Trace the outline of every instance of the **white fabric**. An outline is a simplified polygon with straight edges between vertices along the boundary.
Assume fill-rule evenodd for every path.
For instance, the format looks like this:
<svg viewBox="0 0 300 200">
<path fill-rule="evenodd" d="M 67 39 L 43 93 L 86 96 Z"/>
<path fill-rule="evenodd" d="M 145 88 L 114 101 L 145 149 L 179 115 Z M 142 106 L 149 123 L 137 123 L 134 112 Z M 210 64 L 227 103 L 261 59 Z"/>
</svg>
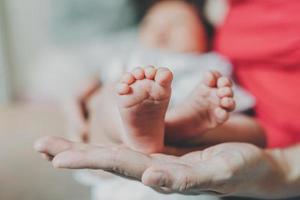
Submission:
<svg viewBox="0 0 300 200">
<path fill-rule="evenodd" d="M 187 96 L 192 91 L 202 78 L 205 73 L 210 70 L 217 70 L 227 77 L 231 77 L 232 71 L 232 66 L 227 60 L 218 54 L 213 52 L 204 54 L 190 54 L 172 53 L 155 50 L 152 51 L 138 48 L 127 57 L 120 59 L 113 59 L 109 68 L 105 68 L 107 76 L 103 77 L 105 81 L 117 80 L 125 70 L 130 72 L 134 67 L 152 65 L 158 67 L 168 67 L 174 74 L 174 79 L 172 89 L 171 107 L 184 100 Z M 235 98 L 237 105 L 236 112 L 240 112 L 248 109 L 254 106 L 255 102 L 254 98 L 247 92 L 235 84 L 234 85 Z"/>
<path fill-rule="evenodd" d="M 117 80 L 124 71 L 128 71 L 138 66 L 142 66 L 153 65 L 157 67 L 167 67 L 173 71 L 174 75 L 173 89 L 171 103 L 173 106 L 184 99 L 193 89 L 201 79 L 204 73 L 210 70 L 218 70 L 223 74 L 230 77 L 232 72 L 230 63 L 225 59 L 214 52 L 200 55 L 194 54 L 181 54 L 169 53 L 161 51 L 152 51 L 137 49 L 128 56 L 115 56 L 115 59 L 111 59 L 110 63 L 102 70 L 105 70 L 105 76 L 101 77 L 107 82 Z M 205 195 L 195 196 L 185 196 L 177 194 L 167 195 L 163 195 L 158 193 L 138 182 L 120 178 L 114 176 L 110 179 L 105 178 L 105 179 L 98 178 L 86 172 L 79 172 L 76 176 L 79 181 L 85 184 L 92 185 L 92 200 L 121 200 L 125 199 L 136 200 L 144 199 L 151 200 L 202 200 L 214 200 L 219 198 Z M 234 89 L 237 102 L 237 110 L 242 111 L 252 107 L 254 104 L 254 99 L 246 92 L 239 87 L 235 85 Z"/>
</svg>

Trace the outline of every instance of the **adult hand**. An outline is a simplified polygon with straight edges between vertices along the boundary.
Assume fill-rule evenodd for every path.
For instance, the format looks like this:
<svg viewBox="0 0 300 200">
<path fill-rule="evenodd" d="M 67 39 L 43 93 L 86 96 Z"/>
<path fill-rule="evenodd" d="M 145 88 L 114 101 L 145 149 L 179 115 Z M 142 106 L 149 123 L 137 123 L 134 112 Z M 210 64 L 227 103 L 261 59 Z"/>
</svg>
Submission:
<svg viewBox="0 0 300 200">
<path fill-rule="evenodd" d="M 141 181 L 146 185 L 163 192 L 171 192 L 187 194 L 189 195 L 206 193 L 224 196 L 229 195 L 259 197 L 266 197 L 270 198 L 277 193 L 272 192 L 273 186 L 281 182 L 283 174 L 283 170 L 273 160 L 271 156 L 264 151 L 252 145 L 244 143 L 226 143 L 214 146 L 201 151 L 192 152 L 180 157 L 158 154 L 148 155 L 133 151 L 125 147 L 117 146 L 106 147 L 89 145 L 81 143 L 74 143 L 61 138 L 53 137 L 45 137 L 36 142 L 35 147 L 38 152 L 47 154 L 53 158 L 52 162 L 54 166 L 58 168 L 81 169 L 97 169 L 115 173 L 116 174 Z"/>
<path fill-rule="evenodd" d="M 80 142 L 87 142 L 89 139 L 89 115 L 90 115 L 88 107 L 88 103 L 91 97 L 93 97 L 100 87 L 100 83 L 98 79 L 91 79 L 87 81 L 86 81 L 75 95 L 70 98 L 71 99 L 66 100 L 63 106 L 65 111 L 68 124 L 68 130 L 70 139 Z"/>
</svg>

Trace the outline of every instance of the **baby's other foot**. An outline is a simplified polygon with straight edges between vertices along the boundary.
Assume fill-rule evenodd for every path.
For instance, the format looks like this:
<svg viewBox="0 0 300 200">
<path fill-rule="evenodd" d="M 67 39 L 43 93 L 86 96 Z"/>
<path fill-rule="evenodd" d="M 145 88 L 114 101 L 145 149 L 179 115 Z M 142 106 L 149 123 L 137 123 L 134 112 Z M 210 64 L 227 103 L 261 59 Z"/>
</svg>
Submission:
<svg viewBox="0 0 300 200">
<path fill-rule="evenodd" d="M 167 112 L 166 119 L 166 133 L 169 141 L 179 142 L 183 138 L 192 138 L 197 135 L 201 134 L 222 124 L 229 118 L 230 112 L 234 110 L 235 106 L 235 101 L 233 98 L 232 82 L 227 78 L 223 76 L 217 71 L 211 71 L 206 74 L 204 80 L 199 83 L 189 97 L 180 105 L 179 105 Z"/>
<path fill-rule="evenodd" d="M 167 110 L 171 94 L 171 84 L 173 77 L 172 72 L 166 68 L 155 68 L 150 66 L 143 68 L 137 68 L 129 73 L 124 74 L 117 86 L 117 100 L 119 109 L 123 123 L 124 128 L 123 139 L 124 143 L 133 149 L 147 153 L 153 153 L 162 151 L 164 146 L 164 122 L 166 110 Z"/>
</svg>

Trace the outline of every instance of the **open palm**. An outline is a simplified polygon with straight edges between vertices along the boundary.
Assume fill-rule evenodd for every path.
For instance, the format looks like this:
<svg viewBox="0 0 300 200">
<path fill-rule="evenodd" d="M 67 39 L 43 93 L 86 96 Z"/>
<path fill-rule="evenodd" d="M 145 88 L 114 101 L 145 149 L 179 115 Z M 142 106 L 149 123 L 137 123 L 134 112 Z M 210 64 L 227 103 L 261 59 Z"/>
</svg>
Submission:
<svg viewBox="0 0 300 200">
<path fill-rule="evenodd" d="M 104 170 L 125 177 L 138 180 L 151 187 L 163 193 L 170 192 L 188 194 L 192 195 L 197 194 L 207 193 L 219 195 L 241 195 L 245 196 L 253 190 L 257 191 L 256 184 L 263 182 L 269 168 L 266 159 L 262 159 L 265 155 L 260 149 L 252 145 L 243 143 L 226 143 L 214 146 L 201 151 L 192 152 L 179 157 L 162 154 L 156 154 L 148 155 L 137 152 L 121 146 L 106 147 L 80 143 L 74 143 L 62 138 L 54 137 L 45 137 L 36 142 L 35 147 L 37 151 L 49 155 L 48 157 L 53 158 L 52 162 L 55 167 L 59 168 Z"/>
</svg>

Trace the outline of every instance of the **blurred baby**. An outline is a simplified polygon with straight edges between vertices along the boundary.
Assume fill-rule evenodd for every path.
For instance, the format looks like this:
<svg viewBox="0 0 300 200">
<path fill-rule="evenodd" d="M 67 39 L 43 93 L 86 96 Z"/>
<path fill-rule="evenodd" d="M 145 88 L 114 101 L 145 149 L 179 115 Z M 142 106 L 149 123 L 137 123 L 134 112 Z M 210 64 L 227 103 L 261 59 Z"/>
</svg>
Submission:
<svg viewBox="0 0 300 200">
<path fill-rule="evenodd" d="M 233 86 L 231 81 L 224 76 L 231 76 L 231 66 L 225 59 L 215 53 L 206 53 L 208 48 L 208 41 L 204 26 L 194 6 L 184 1 L 162 1 L 155 4 L 145 16 L 141 24 L 139 34 L 141 46 L 135 50 L 122 62 L 121 66 L 115 66 L 121 70 L 116 70 L 112 67 L 104 69 L 102 74 L 106 75 L 107 82 L 117 80 L 121 75 L 121 80 L 114 86 L 104 86 L 102 90 L 101 105 L 95 121 L 91 120 L 95 126 L 90 142 L 104 141 L 96 132 L 105 132 L 114 142 L 123 143 L 134 149 L 144 152 L 150 153 L 165 152 L 169 150 L 164 141 L 165 137 L 169 138 L 173 142 L 181 141 L 183 132 L 185 138 L 200 135 L 222 124 L 229 118 L 229 114 L 235 107 L 235 101 L 233 97 Z M 235 88 L 236 97 L 239 105 L 238 110 L 245 110 L 251 107 L 253 102 L 250 96 L 239 88 Z M 116 96 L 111 89 L 116 87 Z M 214 141 L 215 137 L 209 140 Z M 108 75 L 110 70 L 112 75 Z"/>
<path fill-rule="evenodd" d="M 91 106 L 92 112 L 90 119 L 91 130 L 90 135 L 90 142 L 97 143 L 110 142 L 114 144 L 124 144 L 138 151 L 149 153 L 156 153 L 161 152 L 178 155 L 185 152 L 174 152 L 170 144 L 181 144 L 184 137 L 195 141 L 212 144 L 228 140 L 239 141 L 245 139 L 241 137 L 237 138 L 231 137 L 227 138 L 226 134 L 221 137 L 219 133 L 227 130 L 222 128 L 227 122 L 237 102 L 237 111 L 248 110 L 253 104 L 253 99 L 244 91 L 238 87 L 233 85 L 232 81 L 227 78 L 231 76 L 231 65 L 226 59 L 213 52 L 209 52 L 209 43 L 205 28 L 195 6 L 182 0 L 166 0 L 155 3 L 149 10 L 142 21 L 139 30 L 139 44 L 133 51 L 129 48 L 124 56 L 107 56 L 107 60 L 112 60 L 111 64 L 107 63 L 101 70 L 101 78 L 105 84 L 99 91 L 100 95 L 93 103 L 97 106 Z M 118 178 L 107 179 L 102 182 L 98 178 L 93 184 L 93 199 L 100 199 L 167 199 L 187 199 L 187 197 L 176 195 L 167 196 L 159 194 L 135 182 L 125 181 Z M 80 177 L 81 181 L 89 179 L 86 174 Z M 77 122 L 73 121 L 73 126 L 77 126 Z M 199 197 L 188 197 L 192 199 L 199 199 Z M 120 192 L 115 192 L 117 187 Z M 215 197 L 205 197 L 213 199 Z"/>
<path fill-rule="evenodd" d="M 157 3 L 148 11 L 141 24 L 139 31 L 140 46 L 117 64 L 104 69 L 102 75 L 107 84 L 102 87 L 100 98 L 95 102 L 98 106 L 95 116 L 91 116 L 91 123 L 94 128 L 90 140 L 93 144 L 104 141 L 103 134 L 107 136 L 112 143 L 123 144 L 138 151 L 149 153 L 156 153 L 161 152 L 178 155 L 185 152 L 174 152 L 172 148 L 166 144 L 165 138 L 171 143 L 181 143 L 183 137 L 193 139 L 205 134 L 206 140 L 216 144 L 220 140 L 214 132 L 215 128 L 224 125 L 235 107 L 235 101 L 239 102 L 238 111 L 246 110 L 253 105 L 253 99 L 245 92 L 237 87 L 233 88 L 233 84 L 226 76 L 231 76 L 231 66 L 225 59 L 215 53 L 208 53 L 208 41 L 205 29 L 195 7 L 187 2 L 173 0 L 175 1 L 162 1 Z M 94 199 L 100 199 L 107 194 L 107 199 L 119 199 L 123 198 L 134 199 L 187 199 L 179 195 L 166 196 L 158 194 L 136 183 L 115 178 L 106 180 L 102 184 L 98 182 L 93 190 Z M 113 192 L 115 187 L 120 187 L 124 189 L 117 193 Z M 215 199 L 215 197 L 201 197 L 205 199 Z M 135 193 L 128 192 L 135 187 Z M 233 98 L 233 90 L 234 90 L 237 97 Z M 190 199 L 199 199 L 199 197 L 190 197 Z M 119 79 L 116 83 L 112 81 Z"/>
</svg>

